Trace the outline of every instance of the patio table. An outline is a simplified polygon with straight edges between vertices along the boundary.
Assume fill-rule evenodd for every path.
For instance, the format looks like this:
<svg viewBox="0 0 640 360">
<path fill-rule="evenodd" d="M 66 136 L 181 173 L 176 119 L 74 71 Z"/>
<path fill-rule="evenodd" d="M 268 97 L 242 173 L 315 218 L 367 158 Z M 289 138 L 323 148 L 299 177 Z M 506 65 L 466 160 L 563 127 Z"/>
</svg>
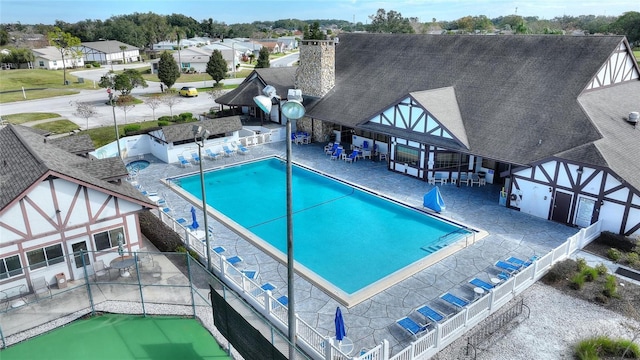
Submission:
<svg viewBox="0 0 640 360">
<path fill-rule="evenodd" d="M 111 261 L 110 266 L 111 268 L 118 269 L 120 272 L 120 276 L 125 277 L 129 277 L 130 275 L 129 269 L 133 266 L 135 265 L 135 258 L 131 257 L 132 256 L 128 256 L 126 257 L 119 257 Z"/>
</svg>

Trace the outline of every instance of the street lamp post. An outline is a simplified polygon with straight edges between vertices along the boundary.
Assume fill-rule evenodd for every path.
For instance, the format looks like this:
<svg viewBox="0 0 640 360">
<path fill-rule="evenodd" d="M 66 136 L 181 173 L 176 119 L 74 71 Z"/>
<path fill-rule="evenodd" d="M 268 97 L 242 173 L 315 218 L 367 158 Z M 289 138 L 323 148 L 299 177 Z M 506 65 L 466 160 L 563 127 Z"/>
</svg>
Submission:
<svg viewBox="0 0 640 360">
<path fill-rule="evenodd" d="M 202 154 L 202 148 L 204 145 L 205 140 L 209 137 L 210 133 L 208 130 L 204 130 L 202 126 L 194 125 L 192 129 L 194 137 L 194 141 L 198 146 L 199 168 L 201 185 L 202 203 L 204 219 L 205 235 L 205 239 L 207 263 L 207 270 L 211 271 L 210 237 L 208 223 L 207 205 L 206 196 L 206 192 L 202 162 L 203 161 Z M 200 137 L 200 140 L 197 138 Z"/>
<path fill-rule="evenodd" d="M 122 154 L 119 139 L 119 131 L 116 119 L 115 109 L 114 96 L 110 87 L 107 91 L 109 96 L 110 104 L 112 107 L 113 118 L 115 130 L 117 148 L 118 150 L 118 155 L 121 160 L 122 158 Z"/>
<path fill-rule="evenodd" d="M 292 167 L 291 120 L 296 120 L 302 118 L 305 113 L 305 109 L 302 103 L 302 92 L 298 89 L 290 89 L 288 92 L 287 101 L 283 102 L 273 86 L 267 85 L 263 90 L 264 95 L 254 97 L 255 104 L 269 116 L 272 106 L 272 99 L 276 98 L 278 102 L 279 110 L 287 119 L 286 126 L 286 207 L 287 229 L 287 276 L 288 286 L 287 290 L 289 302 L 288 303 L 288 325 L 289 349 L 289 359 L 295 359 L 296 326 L 294 288 L 294 275 L 293 220 L 292 177 Z"/>
</svg>

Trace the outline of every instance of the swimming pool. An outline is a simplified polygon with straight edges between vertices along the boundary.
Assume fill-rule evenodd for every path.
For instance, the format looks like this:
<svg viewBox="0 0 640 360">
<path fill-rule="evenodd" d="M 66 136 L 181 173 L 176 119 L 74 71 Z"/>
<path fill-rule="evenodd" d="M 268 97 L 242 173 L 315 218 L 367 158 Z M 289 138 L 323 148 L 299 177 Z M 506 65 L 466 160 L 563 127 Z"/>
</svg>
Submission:
<svg viewBox="0 0 640 360">
<path fill-rule="evenodd" d="M 127 171 L 131 173 L 131 172 L 138 171 L 142 170 L 146 168 L 150 165 L 150 162 L 146 160 L 136 160 L 131 162 L 126 165 Z"/>
<path fill-rule="evenodd" d="M 297 272 L 346 303 L 351 304 L 370 296 L 420 270 L 447 255 L 454 249 L 452 245 L 472 233 L 456 224 L 450 223 L 299 166 L 293 166 L 294 252 Z M 285 162 L 276 157 L 204 173 L 208 204 L 254 234 L 269 245 L 257 244 L 262 249 L 276 248 L 275 257 L 281 261 L 286 258 L 286 215 Z M 200 199 L 200 179 L 198 173 L 169 180 L 195 198 Z"/>
</svg>

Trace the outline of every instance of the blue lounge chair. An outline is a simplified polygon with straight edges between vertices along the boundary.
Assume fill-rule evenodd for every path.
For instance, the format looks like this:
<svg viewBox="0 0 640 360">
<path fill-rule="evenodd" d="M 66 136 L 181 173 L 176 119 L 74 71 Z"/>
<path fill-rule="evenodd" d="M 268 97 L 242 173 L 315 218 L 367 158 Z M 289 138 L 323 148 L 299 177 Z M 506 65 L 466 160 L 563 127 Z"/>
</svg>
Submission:
<svg viewBox="0 0 640 360">
<path fill-rule="evenodd" d="M 232 266 L 234 266 L 239 263 L 243 261 L 244 260 L 240 257 L 238 256 L 234 256 L 226 259 Z"/>
<path fill-rule="evenodd" d="M 234 154 L 235 154 L 235 150 L 230 149 L 227 145 L 223 145 L 223 149 L 225 153 L 226 156 L 230 156 Z"/>
<path fill-rule="evenodd" d="M 537 258 L 537 256 L 533 256 L 528 260 L 526 261 L 512 256 L 505 261 L 519 267 L 527 267 L 531 265 Z"/>
<path fill-rule="evenodd" d="M 287 306 L 288 304 L 288 297 L 285 295 L 278 297 L 277 299 L 278 303 L 282 304 L 283 306 Z"/>
<path fill-rule="evenodd" d="M 217 160 L 220 156 L 220 154 L 218 153 L 214 153 L 211 149 L 207 148 L 205 151 L 206 155 L 212 160 Z"/>
<path fill-rule="evenodd" d="M 508 279 L 512 276 L 508 273 L 503 271 L 496 276 L 503 281 Z"/>
<path fill-rule="evenodd" d="M 226 251 L 226 249 L 225 248 L 221 246 L 216 246 L 218 247 L 213 247 L 212 249 L 215 253 L 220 254 Z"/>
<path fill-rule="evenodd" d="M 190 230 L 194 230 L 192 227 L 185 218 L 179 218 L 175 221 L 180 225 Z"/>
<path fill-rule="evenodd" d="M 201 162 L 200 161 L 200 158 L 197 153 L 193 152 L 192 154 L 191 152 L 191 156 L 193 160 L 197 163 Z"/>
<path fill-rule="evenodd" d="M 250 150 L 241 144 L 237 144 L 237 147 L 240 154 L 247 154 L 249 151 Z"/>
<path fill-rule="evenodd" d="M 396 321 L 396 324 L 406 331 L 412 335 L 412 336 L 417 337 L 417 335 L 426 330 L 427 330 L 427 325 L 424 325 L 420 324 L 412 319 L 408 317 L 403 318 Z"/>
<path fill-rule="evenodd" d="M 466 300 L 458 297 L 450 293 L 446 293 L 440 296 L 440 298 L 446 302 L 456 307 L 461 308 L 466 307 L 469 303 L 470 302 Z"/>
<path fill-rule="evenodd" d="M 260 288 L 253 290 L 252 294 L 256 297 L 267 291 L 274 291 L 277 287 L 274 285 L 268 282 L 261 285 Z"/>
<path fill-rule="evenodd" d="M 327 155 L 332 155 L 338 148 L 340 146 L 339 143 L 334 143 L 330 148 L 324 150 Z"/>
<path fill-rule="evenodd" d="M 182 167 L 191 166 L 192 164 L 181 155 L 178 155 L 178 159 Z"/>
<path fill-rule="evenodd" d="M 342 149 L 340 148 L 339 148 L 331 155 L 330 160 L 336 160 L 340 157 L 342 153 Z"/>
<path fill-rule="evenodd" d="M 368 141 L 364 140 L 366 141 L 363 141 L 362 148 L 364 150 L 369 150 L 369 145 Z"/>
<path fill-rule="evenodd" d="M 507 272 L 511 274 L 516 272 L 520 270 L 521 267 L 519 266 L 514 265 L 510 263 L 503 261 L 500 260 L 495 263 L 495 266 L 502 270 Z"/>
<path fill-rule="evenodd" d="M 259 274 L 258 270 L 242 270 L 241 273 L 251 280 L 255 280 L 258 278 L 258 274 Z"/>
<path fill-rule="evenodd" d="M 428 319 L 434 322 L 438 322 L 443 320 L 445 316 L 438 312 L 427 305 L 423 305 L 423 306 L 417 309 L 416 311 L 427 319 Z"/>
<path fill-rule="evenodd" d="M 346 163 L 347 162 L 351 162 L 351 163 L 357 160 L 357 157 L 359 152 L 356 150 L 354 150 L 349 156 L 345 158 Z"/>
<path fill-rule="evenodd" d="M 486 291 L 489 291 L 493 289 L 494 287 L 494 285 L 490 283 L 484 281 L 478 278 L 475 278 L 471 280 L 468 282 L 472 285 L 476 287 L 478 287 Z"/>
</svg>

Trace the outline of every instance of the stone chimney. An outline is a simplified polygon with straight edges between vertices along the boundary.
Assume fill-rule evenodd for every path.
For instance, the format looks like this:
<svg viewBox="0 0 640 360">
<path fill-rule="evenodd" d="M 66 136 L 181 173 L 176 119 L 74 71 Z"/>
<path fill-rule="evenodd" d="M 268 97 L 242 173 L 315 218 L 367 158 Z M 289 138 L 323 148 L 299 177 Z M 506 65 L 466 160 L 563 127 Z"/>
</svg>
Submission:
<svg viewBox="0 0 640 360">
<path fill-rule="evenodd" d="M 298 89 L 301 89 L 303 94 L 316 97 L 322 97 L 328 93 L 335 85 L 335 44 L 334 40 L 302 40 L 300 48 L 299 66 L 296 72 L 296 85 Z"/>
</svg>

